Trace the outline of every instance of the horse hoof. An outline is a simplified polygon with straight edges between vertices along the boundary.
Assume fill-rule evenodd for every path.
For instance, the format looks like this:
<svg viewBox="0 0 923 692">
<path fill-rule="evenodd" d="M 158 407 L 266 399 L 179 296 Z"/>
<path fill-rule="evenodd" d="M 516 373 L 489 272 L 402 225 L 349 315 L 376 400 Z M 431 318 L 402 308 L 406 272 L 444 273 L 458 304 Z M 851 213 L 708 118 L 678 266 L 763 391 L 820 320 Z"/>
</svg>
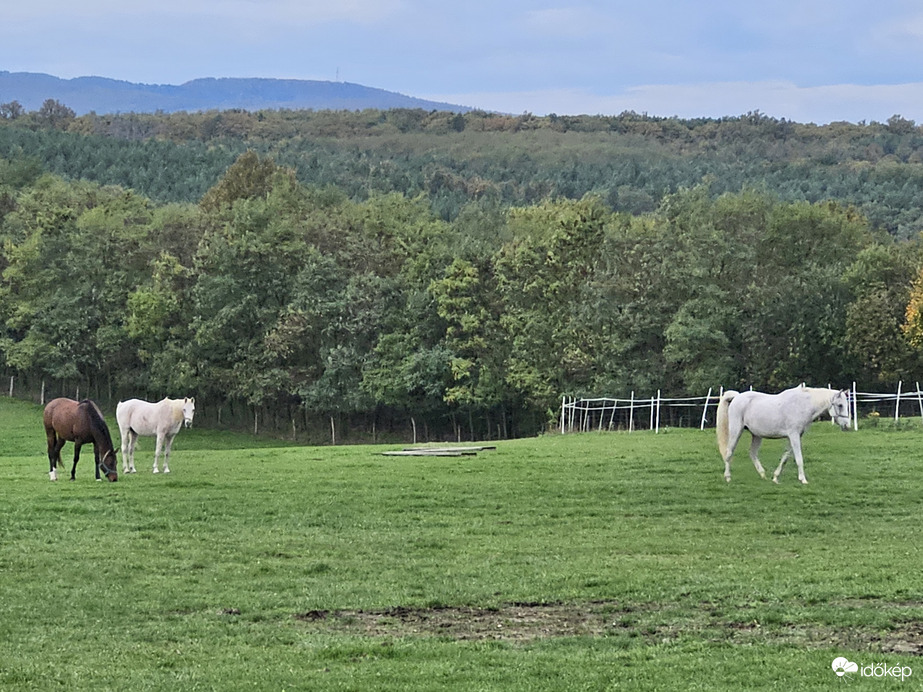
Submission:
<svg viewBox="0 0 923 692">
<path fill-rule="evenodd" d="M 158 474 L 159 472 L 160 471 L 156 468 L 154 468 L 153 471 L 154 474 Z"/>
</svg>

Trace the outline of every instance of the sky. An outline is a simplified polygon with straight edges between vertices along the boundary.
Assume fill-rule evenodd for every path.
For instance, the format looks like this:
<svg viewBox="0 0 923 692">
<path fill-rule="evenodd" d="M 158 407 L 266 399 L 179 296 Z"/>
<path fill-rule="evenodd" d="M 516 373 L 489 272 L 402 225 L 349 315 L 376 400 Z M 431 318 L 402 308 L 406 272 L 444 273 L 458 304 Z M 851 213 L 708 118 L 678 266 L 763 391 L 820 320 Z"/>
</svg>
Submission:
<svg viewBox="0 0 923 692">
<path fill-rule="evenodd" d="M 80 0 L 33 0 L 6 4 L 0 24 L 0 71 L 45 73 L 64 78 L 96 76 L 149 84 L 179 84 L 201 77 L 258 77 L 349 82 L 428 99 L 504 113 L 616 115 L 625 111 L 686 118 L 736 116 L 754 111 L 799 122 L 883 122 L 894 115 L 923 122 L 923 4 L 917 0 L 760 0 L 636 0 L 631 2 L 592 0 L 451 0 Z"/>
</svg>

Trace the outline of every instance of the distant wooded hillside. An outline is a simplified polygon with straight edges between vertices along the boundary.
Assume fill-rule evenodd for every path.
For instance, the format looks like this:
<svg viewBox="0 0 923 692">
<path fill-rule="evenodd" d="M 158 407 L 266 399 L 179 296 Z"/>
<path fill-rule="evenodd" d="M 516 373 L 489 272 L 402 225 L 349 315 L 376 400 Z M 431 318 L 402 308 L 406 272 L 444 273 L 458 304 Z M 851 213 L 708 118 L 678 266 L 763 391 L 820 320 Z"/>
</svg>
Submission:
<svg viewBox="0 0 923 692">
<path fill-rule="evenodd" d="M 217 110 L 199 113 L 90 115 L 78 116 L 65 104 L 49 100 L 37 111 L 0 103 L 0 157 L 31 156 L 47 170 L 63 176 L 126 186 L 159 201 L 197 201 L 241 153 L 251 149 L 293 169 L 300 183 L 319 187 L 334 186 L 356 202 L 378 193 L 396 192 L 409 196 L 425 195 L 438 216 L 451 221 L 471 200 L 506 206 L 528 205 L 550 198 L 578 199 L 589 192 L 600 197 L 612 210 L 637 214 L 655 210 L 665 195 L 706 182 L 714 195 L 750 188 L 762 189 L 785 201 L 836 201 L 856 207 L 871 223 L 898 238 L 914 238 L 923 228 L 923 128 L 897 115 L 883 123 L 804 125 L 753 113 L 733 118 L 684 120 L 625 113 L 618 116 L 510 116 L 473 111 L 465 113 L 420 109 L 319 111 L 289 110 Z"/>
<path fill-rule="evenodd" d="M 63 102 L 77 114 L 95 113 L 164 112 L 239 109 L 259 110 L 272 109 L 354 110 L 359 109 L 423 108 L 463 112 L 470 109 L 461 106 L 430 101 L 380 89 L 345 82 L 308 80 L 253 78 L 201 78 L 178 85 L 141 84 L 93 76 L 64 79 L 45 74 L 0 71 L 0 101 L 17 101 L 28 109 L 38 109 L 48 99 Z"/>
</svg>

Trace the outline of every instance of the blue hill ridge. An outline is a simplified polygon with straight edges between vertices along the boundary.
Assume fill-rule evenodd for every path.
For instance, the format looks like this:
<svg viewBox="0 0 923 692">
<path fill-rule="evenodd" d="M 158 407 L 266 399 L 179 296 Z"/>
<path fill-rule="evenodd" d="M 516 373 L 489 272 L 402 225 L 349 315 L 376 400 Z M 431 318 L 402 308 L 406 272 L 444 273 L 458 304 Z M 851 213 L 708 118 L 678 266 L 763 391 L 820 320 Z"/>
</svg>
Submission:
<svg viewBox="0 0 923 692">
<path fill-rule="evenodd" d="M 242 109 L 251 111 L 267 109 L 349 110 L 407 108 L 456 112 L 466 112 L 472 110 L 468 107 L 420 99 L 398 93 L 346 82 L 261 78 L 200 78 L 178 85 L 157 85 L 136 83 L 94 76 L 64 79 L 41 73 L 0 71 L 0 104 L 17 101 L 28 110 L 38 110 L 46 99 L 57 100 L 80 115 L 88 113 L 165 112 Z"/>
</svg>

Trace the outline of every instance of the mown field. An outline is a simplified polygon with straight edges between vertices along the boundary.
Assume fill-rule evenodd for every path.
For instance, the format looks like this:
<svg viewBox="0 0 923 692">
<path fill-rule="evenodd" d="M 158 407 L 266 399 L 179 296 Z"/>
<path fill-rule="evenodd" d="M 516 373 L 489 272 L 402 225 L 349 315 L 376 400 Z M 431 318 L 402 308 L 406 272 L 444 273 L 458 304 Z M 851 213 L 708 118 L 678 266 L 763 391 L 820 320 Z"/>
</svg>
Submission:
<svg viewBox="0 0 923 692">
<path fill-rule="evenodd" d="M 177 436 L 169 476 L 150 474 L 153 440 L 143 439 L 137 458 L 138 473 L 113 484 L 94 482 L 89 446 L 73 481 L 49 482 L 39 406 L 3 398 L 0 409 L 0 690 L 766 690 L 835 689 L 916 689 L 923 683 L 923 556 L 920 543 L 923 430 L 864 429 L 846 434 L 818 422 L 804 440 L 808 486 L 798 485 L 794 467 L 787 468 L 778 486 L 757 477 L 742 447 L 737 453 L 732 484 L 725 484 L 712 433 L 695 430 L 554 436 L 497 443 L 497 449 L 462 458 L 384 457 L 384 447 L 287 447 L 278 442 L 193 428 Z M 839 680 L 830 665 L 840 655 L 861 665 L 913 670 L 903 681 L 850 674 Z M 766 442 L 762 458 L 768 468 L 782 455 L 781 442 Z"/>
</svg>

